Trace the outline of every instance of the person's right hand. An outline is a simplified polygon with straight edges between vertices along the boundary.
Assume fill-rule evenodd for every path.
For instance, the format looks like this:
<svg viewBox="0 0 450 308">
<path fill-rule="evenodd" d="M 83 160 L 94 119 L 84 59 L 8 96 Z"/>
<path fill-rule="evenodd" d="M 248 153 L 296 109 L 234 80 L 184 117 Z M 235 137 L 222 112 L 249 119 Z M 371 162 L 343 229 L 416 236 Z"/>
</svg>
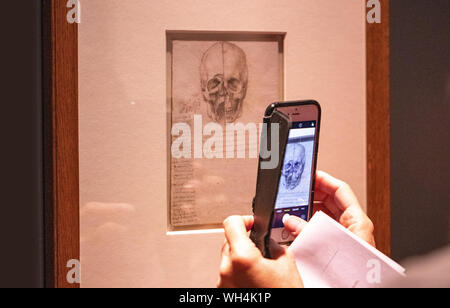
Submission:
<svg viewBox="0 0 450 308">
<path fill-rule="evenodd" d="M 331 176 L 323 171 L 317 171 L 315 182 L 315 200 L 322 203 L 314 203 L 314 212 L 322 211 L 334 219 L 351 232 L 375 247 L 375 242 L 373 234 L 374 226 L 372 222 L 362 209 L 355 195 L 348 184 Z M 285 229 L 290 232 L 295 236 L 298 236 L 307 223 L 300 218 L 295 216 L 288 216 L 283 219 Z"/>
</svg>

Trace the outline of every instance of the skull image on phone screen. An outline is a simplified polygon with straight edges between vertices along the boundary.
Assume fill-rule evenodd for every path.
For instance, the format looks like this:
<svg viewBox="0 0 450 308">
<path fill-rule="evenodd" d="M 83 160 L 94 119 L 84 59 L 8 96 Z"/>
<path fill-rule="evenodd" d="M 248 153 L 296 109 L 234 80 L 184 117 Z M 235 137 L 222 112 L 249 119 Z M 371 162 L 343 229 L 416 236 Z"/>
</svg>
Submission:
<svg viewBox="0 0 450 308">
<path fill-rule="evenodd" d="M 283 185 L 286 190 L 292 190 L 296 188 L 300 183 L 301 179 L 305 166 L 305 150 L 304 146 L 298 143 L 290 143 L 287 145 L 284 163 L 282 171 L 282 181 Z"/>
</svg>

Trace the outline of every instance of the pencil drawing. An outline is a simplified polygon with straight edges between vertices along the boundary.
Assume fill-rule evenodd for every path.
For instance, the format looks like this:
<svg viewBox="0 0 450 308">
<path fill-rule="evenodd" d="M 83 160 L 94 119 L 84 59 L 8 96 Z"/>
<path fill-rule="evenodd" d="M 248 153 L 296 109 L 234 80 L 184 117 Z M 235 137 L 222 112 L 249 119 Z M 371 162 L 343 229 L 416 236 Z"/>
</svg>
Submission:
<svg viewBox="0 0 450 308">
<path fill-rule="evenodd" d="M 247 93 L 248 77 L 248 69 L 246 55 L 244 51 L 235 44 L 227 42 L 217 42 L 206 50 L 202 57 L 200 66 L 201 88 L 204 100 L 207 105 L 207 113 L 211 120 L 222 123 L 229 123 L 234 122 L 240 117 L 243 103 Z"/>
</svg>

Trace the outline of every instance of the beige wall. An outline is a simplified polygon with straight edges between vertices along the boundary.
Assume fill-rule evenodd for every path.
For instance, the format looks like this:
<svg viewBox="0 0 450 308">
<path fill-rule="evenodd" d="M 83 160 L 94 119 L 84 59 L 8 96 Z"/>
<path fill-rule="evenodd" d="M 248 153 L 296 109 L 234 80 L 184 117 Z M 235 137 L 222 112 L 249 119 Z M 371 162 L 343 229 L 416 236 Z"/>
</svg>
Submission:
<svg viewBox="0 0 450 308">
<path fill-rule="evenodd" d="M 278 31 L 287 32 L 285 43 L 285 99 L 315 98 L 323 106 L 323 119 L 319 155 L 319 168 L 345 180 L 352 186 L 364 207 L 366 202 L 365 69 L 365 6 L 362 0 L 333 1 L 329 0 L 265 0 L 213 1 L 89 0 L 82 2 L 82 22 L 79 28 L 80 143 L 81 235 L 81 255 L 83 271 L 82 286 L 214 286 L 222 234 L 185 239 L 166 238 L 167 223 L 166 78 L 165 30 Z M 176 256 L 178 251 L 186 251 L 186 256 Z M 209 251 L 202 250 L 205 245 L 211 247 Z"/>
</svg>

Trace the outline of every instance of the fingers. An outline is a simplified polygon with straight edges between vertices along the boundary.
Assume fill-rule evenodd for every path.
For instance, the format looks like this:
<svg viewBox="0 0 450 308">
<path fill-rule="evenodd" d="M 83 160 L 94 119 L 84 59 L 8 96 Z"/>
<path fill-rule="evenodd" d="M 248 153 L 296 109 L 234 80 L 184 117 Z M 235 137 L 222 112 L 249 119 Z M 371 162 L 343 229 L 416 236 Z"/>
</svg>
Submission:
<svg viewBox="0 0 450 308">
<path fill-rule="evenodd" d="M 320 205 L 315 205 L 314 209 L 315 211 L 321 208 L 325 207 L 333 214 L 332 216 L 342 225 L 353 233 L 364 239 L 372 245 L 374 245 L 373 234 L 373 224 L 360 205 L 354 193 L 348 184 L 335 178 L 324 172 L 318 171 L 316 174 L 316 186 L 315 184 L 316 193 L 315 198 L 324 202 Z"/>
<path fill-rule="evenodd" d="M 242 218 L 244 221 L 245 227 L 246 225 L 246 230 L 247 232 L 251 230 L 253 226 L 254 222 L 254 216 L 242 216 Z"/>
<path fill-rule="evenodd" d="M 336 220 L 338 220 L 340 217 L 341 212 L 337 209 L 333 212 L 328 208 L 333 208 L 333 206 L 328 205 L 328 207 L 324 204 L 326 203 L 315 203 L 314 206 L 313 211 L 313 215 L 316 213 L 321 211 L 322 212 L 326 214 L 332 218 Z"/>
<path fill-rule="evenodd" d="M 283 220 L 284 228 L 291 233 L 295 237 L 299 235 L 304 228 L 306 226 L 307 222 L 300 218 L 296 216 L 286 214 L 286 215 L 283 216 Z"/>
<path fill-rule="evenodd" d="M 357 199 L 349 185 L 344 182 L 333 177 L 327 173 L 322 171 L 317 171 L 316 176 L 315 184 L 315 188 L 316 200 L 320 201 L 324 201 L 324 203 L 327 207 L 332 205 L 337 206 L 339 211 L 345 211 L 349 206 L 356 205 L 360 207 Z M 329 208 L 329 210 L 334 213 L 337 212 L 335 208 Z M 335 202 L 326 202 L 328 198 Z"/>
<path fill-rule="evenodd" d="M 220 269 L 220 273 L 223 274 L 228 273 L 231 267 L 231 263 L 229 255 L 229 248 L 230 250 L 228 243 L 225 241 L 224 245 L 223 243 L 221 258 Z"/>
<path fill-rule="evenodd" d="M 225 240 L 221 251 L 222 257 L 228 257 L 229 255 L 229 250 L 230 248 L 228 244 L 227 240 Z"/>
<path fill-rule="evenodd" d="M 250 239 L 247 234 L 253 225 L 254 221 L 253 216 L 231 216 L 226 219 L 223 224 L 224 225 L 225 235 L 227 241 L 232 251 L 236 251 L 240 253 L 244 253 L 251 249 L 257 249 L 253 242 Z"/>
</svg>

